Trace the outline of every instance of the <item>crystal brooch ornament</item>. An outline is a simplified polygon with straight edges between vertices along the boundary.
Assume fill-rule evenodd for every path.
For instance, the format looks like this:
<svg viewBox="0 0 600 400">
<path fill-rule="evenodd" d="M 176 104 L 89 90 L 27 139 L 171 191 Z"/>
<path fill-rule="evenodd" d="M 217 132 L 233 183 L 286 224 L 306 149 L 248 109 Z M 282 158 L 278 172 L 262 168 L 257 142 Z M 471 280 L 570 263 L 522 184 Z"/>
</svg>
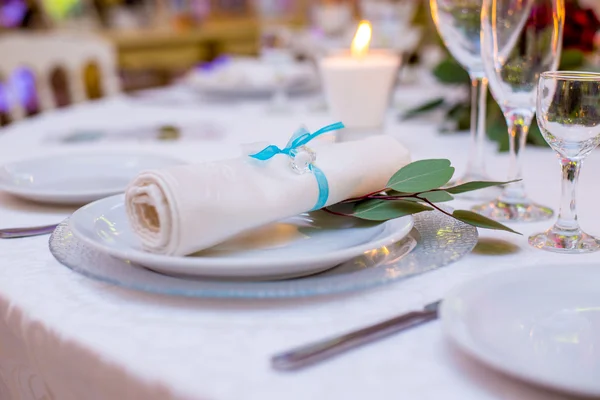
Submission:
<svg viewBox="0 0 600 400">
<path fill-rule="evenodd" d="M 293 171 L 299 174 L 303 174 L 311 171 L 311 167 L 316 161 L 317 157 L 315 152 L 310 148 L 306 146 L 301 146 L 291 150 L 289 154 L 290 158 L 290 165 Z"/>
</svg>

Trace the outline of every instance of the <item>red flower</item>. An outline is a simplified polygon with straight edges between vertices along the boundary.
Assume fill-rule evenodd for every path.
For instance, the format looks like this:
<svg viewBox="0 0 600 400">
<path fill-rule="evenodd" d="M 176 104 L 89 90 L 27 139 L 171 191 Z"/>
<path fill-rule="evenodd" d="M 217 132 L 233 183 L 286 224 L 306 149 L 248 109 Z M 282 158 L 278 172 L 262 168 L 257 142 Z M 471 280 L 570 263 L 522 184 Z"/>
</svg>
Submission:
<svg viewBox="0 0 600 400">
<path fill-rule="evenodd" d="M 594 38 L 596 34 L 600 29 L 600 22 L 593 9 L 586 9 L 582 8 L 578 5 L 576 0 L 568 0 L 565 5 L 566 9 L 564 34 L 563 39 L 563 47 L 566 49 L 578 49 L 584 52 L 590 52 L 594 50 Z"/>
</svg>

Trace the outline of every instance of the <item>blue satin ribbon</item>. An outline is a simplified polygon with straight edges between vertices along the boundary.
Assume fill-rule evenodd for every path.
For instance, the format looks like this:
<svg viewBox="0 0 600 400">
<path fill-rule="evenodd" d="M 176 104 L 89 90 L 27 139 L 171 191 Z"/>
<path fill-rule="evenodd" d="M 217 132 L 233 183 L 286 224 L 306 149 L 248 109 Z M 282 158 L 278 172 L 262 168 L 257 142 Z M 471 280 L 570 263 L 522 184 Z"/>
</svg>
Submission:
<svg viewBox="0 0 600 400">
<path fill-rule="evenodd" d="M 291 137 L 286 146 L 282 149 L 274 145 L 268 146 L 259 152 L 249 156 L 255 159 L 263 161 L 269 160 L 276 155 L 281 154 L 287 155 L 293 157 L 291 152 L 305 145 L 315 138 L 325 133 L 337 130 L 344 128 L 344 124 L 340 122 L 324 127 L 313 133 L 308 132 L 304 127 L 300 129 Z M 317 181 L 319 192 L 318 199 L 313 209 L 316 210 L 323 208 L 326 204 L 329 196 L 329 185 L 326 177 L 323 171 L 312 162 L 308 167 L 315 177 Z"/>
</svg>

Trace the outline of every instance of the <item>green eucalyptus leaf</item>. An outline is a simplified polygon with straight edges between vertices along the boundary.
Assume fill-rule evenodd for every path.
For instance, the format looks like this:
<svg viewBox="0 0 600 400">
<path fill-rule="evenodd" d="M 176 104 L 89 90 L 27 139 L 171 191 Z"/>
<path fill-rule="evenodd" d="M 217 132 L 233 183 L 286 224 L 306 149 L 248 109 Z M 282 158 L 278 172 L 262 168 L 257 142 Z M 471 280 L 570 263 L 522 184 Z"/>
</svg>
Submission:
<svg viewBox="0 0 600 400">
<path fill-rule="evenodd" d="M 520 233 L 515 231 L 508 227 L 496 221 L 490 219 L 481 215 L 470 211 L 462 210 L 455 210 L 452 214 L 453 217 L 463 222 L 473 226 L 483 228 L 495 230 L 501 230 L 521 235 Z"/>
<path fill-rule="evenodd" d="M 459 194 L 463 193 L 482 189 L 490 187 L 503 185 L 519 181 L 518 180 L 514 180 L 512 181 L 503 182 L 495 181 L 475 181 L 469 182 L 449 188 L 445 188 L 444 190 L 452 194 Z"/>
<path fill-rule="evenodd" d="M 424 198 L 429 201 L 435 203 L 446 202 L 454 200 L 454 198 L 451 194 L 446 191 L 442 190 L 435 190 L 437 191 L 428 192 L 420 194 L 419 197 Z"/>
<path fill-rule="evenodd" d="M 428 191 L 439 188 L 447 183 L 452 177 L 454 173 L 454 169 L 451 165 L 450 161 L 446 159 L 432 159 L 428 160 L 422 160 L 411 163 L 402 168 L 394 174 L 386 186 L 399 192 L 412 193 Z"/>
<path fill-rule="evenodd" d="M 355 203 L 339 203 L 326 207 L 326 208 L 332 212 L 347 215 L 352 215 L 354 210 L 354 207 Z"/>
<path fill-rule="evenodd" d="M 358 204 L 355 208 L 353 216 L 362 219 L 376 221 L 384 221 L 404 216 L 418 213 L 423 211 L 432 210 L 432 208 L 419 203 L 402 200 L 393 201 L 379 200 L 368 200 Z"/>
<path fill-rule="evenodd" d="M 401 115 L 401 120 L 407 120 L 418 116 L 422 114 L 433 110 L 443 106 L 445 101 L 444 98 L 437 98 L 414 108 L 408 110 Z"/>
</svg>

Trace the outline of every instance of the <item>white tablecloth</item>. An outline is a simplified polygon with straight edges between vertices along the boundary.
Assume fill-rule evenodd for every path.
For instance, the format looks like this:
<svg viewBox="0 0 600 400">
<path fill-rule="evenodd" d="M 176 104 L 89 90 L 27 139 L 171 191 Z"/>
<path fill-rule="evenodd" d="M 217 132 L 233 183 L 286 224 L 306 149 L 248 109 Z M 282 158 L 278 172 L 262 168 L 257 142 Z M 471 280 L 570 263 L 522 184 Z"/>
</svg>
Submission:
<svg viewBox="0 0 600 400">
<path fill-rule="evenodd" d="M 527 244 L 527 235 L 547 228 L 550 222 L 514 225 L 524 236 L 481 230 L 481 242 L 476 252 L 449 266 L 405 281 L 353 294 L 298 300 L 260 301 L 238 301 L 175 298 L 135 292 L 99 283 L 73 273 L 53 259 L 48 250 L 48 236 L 0 241 L 0 399 L 80 400 L 85 399 L 262 399 L 500 399 L 559 399 L 563 397 L 503 376 L 462 355 L 446 341 L 437 321 L 300 372 L 279 374 L 270 368 L 269 357 L 279 351 L 387 318 L 440 298 L 457 284 L 490 272 L 532 265 L 598 263 L 600 255 L 562 256 L 531 249 Z M 224 127 L 224 136 L 201 142 L 157 144 L 119 144 L 114 151 L 160 151 L 191 160 L 227 157 L 238 152 L 239 142 L 262 140 L 284 142 L 301 122 L 314 129 L 334 121 L 326 114 L 309 112 L 306 103 L 296 103 L 292 114 L 268 115 L 265 104 L 198 105 L 174 107 L 133 104 L 124 99 L 113 99 L 44 115 L 4 129 L 0 135 L 0 162 L 40 155 L 82 149 L 85 145 L 49 145 L 42 138 L 60 129 L 134 126 L 142 121 L 210 121 Z M 461 173 L 466 161 L 468 138 L 464 135 L 440 135 L 432 122 L 398 123 L 392 113 L 386 132 L 402 139 L 416 158 L 450 157 Z M 557 208 L 560 188 L 560 171 L 554 155 L 548 149 L 528 149 L 525 176 L 532 198 Z M 67 216 L 73 209 L 28 204 L 0 193 L 0 228 L 54 223 Z M 596 174 L 600 167 L 600 153 L 593 153 L 583 168 L 579 202 L 580 222 L 589 232 L 600 234 L 600 209 L 594 206 L 599 195 Z M 508 156 L 495 154 L 490 143 L 488 166 L 492 176 L 504 179 Z M 399 96 L 408 103 L 416 90 Z M 105 144 L 93 147 L 97 151 L 112 146 Z"/>
</svg>

